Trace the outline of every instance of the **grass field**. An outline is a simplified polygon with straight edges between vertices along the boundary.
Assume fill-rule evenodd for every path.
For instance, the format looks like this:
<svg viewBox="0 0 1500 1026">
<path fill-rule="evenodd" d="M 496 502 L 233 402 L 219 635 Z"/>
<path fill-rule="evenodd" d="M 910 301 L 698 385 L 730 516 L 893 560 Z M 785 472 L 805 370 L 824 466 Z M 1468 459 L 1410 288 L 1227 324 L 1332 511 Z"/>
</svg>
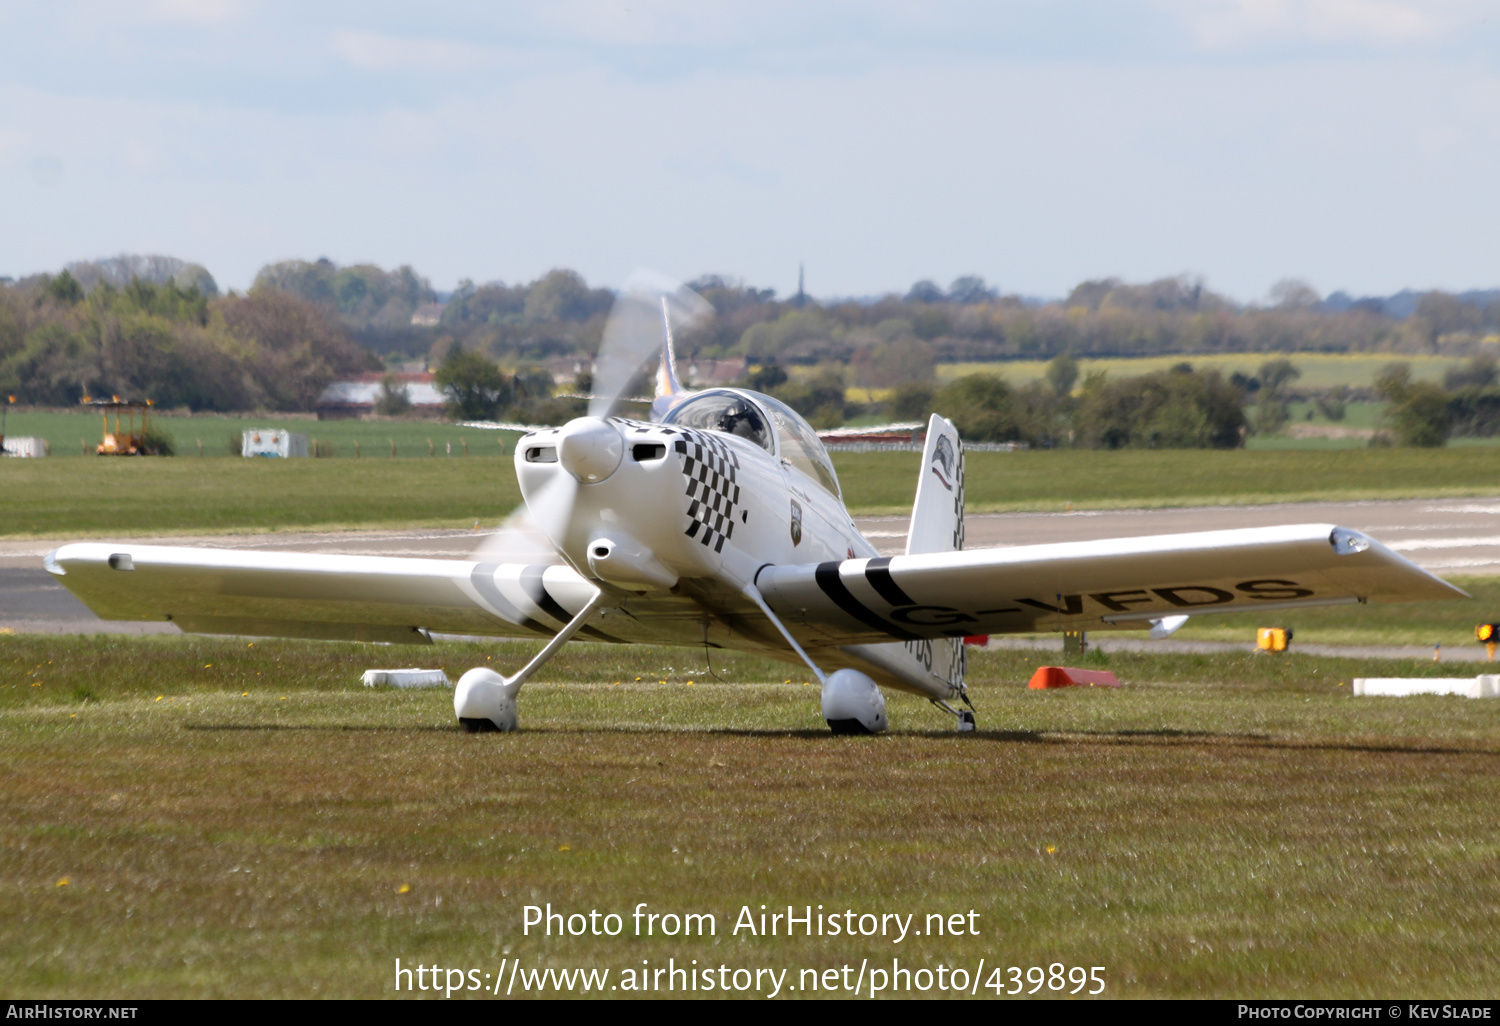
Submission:
<svg viewBox="0 0 1500 1026">
<path fill-rule="evenodd" d="M 0 535 L 87 536 L 401 525 L 459 527 L 495 524 L 521 501 L 509 456 L 343 460 L 215 460 L 181 457 L 170 459 L 12 460 L 0 461 Z M 1350 451 L 1062 451 L 968 454 L 965 504 L 970 512 L 1134 507 L 1493 494 L 1500 490 L 1500 463 L 1487 448 L 1431 450 L 1365 449 Z M 909 513 L 920 459 L 917 453 L 836 453 L 835 459 L 849 508 L 856 513 Z"/>
<path fill-rule="evenodd" d="M 1490 450 L 1476 447 L 1435 450 L 1387 449 L 1280 451 L 1232 450 L 1114 451 L 1067 450 L 966 454 L 965 502 L 969 512 L 1059 509 L 1070 503 L 1076 508 L 1108 508 L 1486 494 L 1500 488 L 1500 464 Z M 850 507 L 869 512 L 909 512 L 919 458 L 915 453 L 839 453 L 834 458 Z"/>
<path fill-rule="evenodd" d="M 960 737 L 925 703 L 893 695 L 891 734 L 875 739 L 831 738 L 818 720 L 816 691 L 755 660 L 715 660 L 733 686 L 714 683 L 693 651 L 576 646 L 522 693 L 522 734 L 466 735 L 453 728 L 450 693 L 366 690 L 353 682 L 386 651 L 347 645 L 180 638 L 0 638 L 0 761 L 7 785 L 0 809 L 0 989 L 6 997 L 389 996 L 396 962 L 498 972 L 513 958 L 523 968 L 633 969 L 679 963 L 788 971 L 787 986 L 806 985 L 801 969 L 946 966 L 987 967 L 1103 966 L 1108 996 L 1491 997 L 1500 991 L 1493 955 L 1500 921 L 1500 823 L 1493 814 L 1493 784 L 1500 765 L 1500 703 L 1439 698 L 1351 699 L 1347 681 L 1370 664 L 1311 658 L 1113 657 L 1126 689 L 1034 694 L 1021 687 L 1035 660 L 1030 653 L 978 653 L 971 673 L 981 732 Z M 753 937 L 730 933 L 741 906 L 883 913 L 977 913 L 978 936 L 885 938 Z M 621 937 L 524 936 L 523 906 L 550 902 L 555 910 L 625 915 Z M 631 937 L 629 914 L 640 901 L 652 911 L 714 913 L 713 938 Z M 518 664 L 526 646 L 438 646 L 425 665 Z M 1434 673 L 1420 664 L 1377 666 L 1381 672 Z"/>
<path fill-rule="evenodd" d="M 1195 369 L 1216 369 L 1226 378 L 1237 372 L 1249 377 L 1255 376 L 1264 362 L 1285 357 L 1302 373 L 1293 386 L 1302 389 L 1325 389 L 1342 385 L 1358 388 L 1370 387 L 1382 368 L 1392 362 L 1408 362 L 1415 380 L 1440 382 L 1446 370 L 1464 363 L 1459 359 L 1429 355 L 1389 353 L 1250 353 L 1244 354 L 1173 355 L 1139 358 L 1079 359 L 1080 378 L 1101 371 L 1113 377 L 1133 376 L 1161 371 L 1183 362 L 1191 363 Z M 1019 386 L 1045 377 L 1046 360 L 996 362 L 941 364 L 937 367 L 938 381 L 942 383 L 971 374 L 999 374 Z"/>
<path fill-rule="evenodd" d="M 162 414 L 152 418 L 158 428 L 171 437 L 178 458 L 197 458 L 200 454 L 204 457 L 240 457 L 239 444 L 243 430 L 282 430 L 308 434 L 310 443 L 321 442 L 331 446 L 333 457 L 379 459 L 390 459 L 393 444 L 398 458 L 429 455 L 429 441 L 436 455 L 463 455 L 466 443 L 472 456 L 511 454 L 518 432 L 467 428 L 445 421 L 407 420 L 365 421 L 358 419 L 318 421 L 306 415 L 300 417 L 280 415 L 210 415 L 182 416 Z M 53 458 L 87 455 L 93 460 L 103 432 L 101 416 L 83 412 L 31 411 L 23 409 L 7 416 L 6 434 L 47 438 Z"/>
<path fill-rule="evenodd" d="M 424 458 L 372 460 L 173 459 L 9 460 L 0 465 L 0 534 L 58 535 L 104 533 L 115 535 L 208 531 L 247 531 L 398 524 L 471 527 L 476 519 L 493 526 L 521 501 L 510 457 Z"/>
</svg>

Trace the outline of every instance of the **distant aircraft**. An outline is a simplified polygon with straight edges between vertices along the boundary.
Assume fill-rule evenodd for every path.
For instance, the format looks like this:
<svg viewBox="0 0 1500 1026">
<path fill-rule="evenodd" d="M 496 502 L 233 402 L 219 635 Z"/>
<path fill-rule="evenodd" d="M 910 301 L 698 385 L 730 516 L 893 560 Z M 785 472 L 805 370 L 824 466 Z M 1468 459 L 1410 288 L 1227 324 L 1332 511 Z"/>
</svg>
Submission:
<svg viewBox="0 0 1500 1026">
<path fill-rule="evenodd" d="M 508 677 L 483 667 L 466 672 L 455 687 L 454 710 L 466 730 L 515 730 L 519 689 L 571 638 L 727 649 L 765 654 L 806 666 L 821 684 L 821 713 L 835 733 L 877 732 L 888 727 L 882 686 L 925 696 L 971 731 L 975 722 L 964 683 L 966 635 L 1142 628 L 1164 638 L 1194 614 L 1276 610 L 1315 605 L 1456 598 L 1465 594 L 1354 529 L 1315 524 L 964 551 L 964 456 L 954 424 L 934 414 L 928 426 L 905 555 L 884 558 L 857 529 L 842 501 L 838 477 L 824 446 L 804 419 L 774 397 L 736 388 L 684 391 L 674 366 L 673 331 L 699 322 L 712 311 L 694 292 L 657 276 L 639 272 L 619 297 L 606 329 L 588 415 L 521 438 L 514 453 L 524 507 L 469 560 L 368 557 L 99 543 L 68 544 L 48 555 L 45 566 L 98 615 L 111 620 L 167 620 L 192 633 L 427 643 L 435 633 L 551 639 L 531 661 Z M 660 353 L 660 369 L 649 421 L 613 415 L 635 375 Z"/>
</svg>

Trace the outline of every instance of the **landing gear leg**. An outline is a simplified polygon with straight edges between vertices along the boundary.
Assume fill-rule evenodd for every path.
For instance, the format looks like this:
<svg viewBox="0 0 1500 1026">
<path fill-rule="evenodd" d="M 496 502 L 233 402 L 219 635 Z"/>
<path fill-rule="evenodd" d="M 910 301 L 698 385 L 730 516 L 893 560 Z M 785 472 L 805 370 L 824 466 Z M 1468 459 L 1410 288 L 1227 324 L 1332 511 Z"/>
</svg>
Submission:
<svg viewBox="0 0 1500 1026">
<path fill-rule="evenodd" d="M 469 670 L 460 679 L 455 687 L 454 708 L 462 728 L 467 732 L 514 731 L 518 729 L 517 696 L 522 685 L 574 635 L 605 602 L 601 591 L 595 595 L 552 640 L 515 675 L 506 678 L 493 670 L 481 667 Z"/>
<path fill-rule="evenodd" d="M 887 728 L 888 722 L 883 694 L 871 678 L 856 670 L 844 668 L 827 675 L 814 663 L 771 609 L 754 584 L 747 584 L 743 591 L 761 610 L 819 680 L 821 687 L 821 709 L 826 722 L 835 734 L 879 733 Z"/>
<path fill-rule="evenodd" d="M 962 710 L 956 709 L 943 700 L 933 700 L 933 704 L 956 717 L 957 722 L 956 726 L 957 732 L 972 732 L 976 730 L 976 718 L 971 704 L 969 709 Z M 965 704 L 970 704 L 966 693 L 961 693 Z"/>
</svg>

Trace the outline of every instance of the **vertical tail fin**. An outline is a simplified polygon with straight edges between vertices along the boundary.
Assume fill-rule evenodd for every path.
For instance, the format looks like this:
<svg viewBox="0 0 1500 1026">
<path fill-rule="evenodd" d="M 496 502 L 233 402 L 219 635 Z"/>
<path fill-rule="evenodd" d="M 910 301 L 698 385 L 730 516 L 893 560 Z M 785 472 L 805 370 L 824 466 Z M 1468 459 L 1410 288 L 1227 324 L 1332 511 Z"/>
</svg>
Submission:
<svg viewBox="0 0 1500 1026">
<path fill-rule="evenodd" d="M 662 359 L 657 375 L 655 396 L 652 403 L 653 420 L 659 420 L 667 411 L 684 391 L 677 374 L 668 302 L 664 295 L 660 301 L 662 321 Z"/>
<path fill-rule="evenodd" d="M 929 421 L 906 550 L 909 555 L 961 550 L 964 542 L 964 462 L 963 447 L 956 428 L 949 420 L 933 413 Z"/>
<path fill-rule="evenodd" d="M 905 553 L 909 555 L 961 550 L 964 543 L 964 455 L 962 443 L 954 423 L 934 413 L 929 420 Z M 932 641 L 932 672 L 962 691 L 967 654 L 962 637 Z"/>
<path fill-rule="evenodd" d="M 964 539 L 964 479 L 963 448 L 954 424 L 934 413 L 929 422 L 906 549 L 908 555 L 961 550 Z M 964 685 L 966 655 L 963 638 L 881 643 L 845 647 L 841 650 L 879 672 L 904 680 L 921 693 L 940 700 L 959 698 L 967 701 Z"/>
</svg>

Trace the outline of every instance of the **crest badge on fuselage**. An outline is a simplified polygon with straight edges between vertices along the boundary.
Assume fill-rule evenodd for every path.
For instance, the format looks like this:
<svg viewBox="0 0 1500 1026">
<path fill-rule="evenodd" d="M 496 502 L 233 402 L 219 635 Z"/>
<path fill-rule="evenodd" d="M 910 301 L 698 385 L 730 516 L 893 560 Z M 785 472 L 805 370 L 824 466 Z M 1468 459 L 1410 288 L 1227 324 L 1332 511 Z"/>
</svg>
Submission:
<svg viewBox="0 0 1500 1026">
<path fill-rule="evenodd" d="M 802 538 L 802 509 L 800 505 L 795 499 L 790 499 L 790 532 L 794 547 L 799 545 Z"/>
<path fill-rule="evenodd" d="M 931 468 L 945 488 L 951 492 L 953 488 L 955 453 L 952 443 L 947 435 L 941 435 L 938 440 L 934 450 Z"/>
</svg>

